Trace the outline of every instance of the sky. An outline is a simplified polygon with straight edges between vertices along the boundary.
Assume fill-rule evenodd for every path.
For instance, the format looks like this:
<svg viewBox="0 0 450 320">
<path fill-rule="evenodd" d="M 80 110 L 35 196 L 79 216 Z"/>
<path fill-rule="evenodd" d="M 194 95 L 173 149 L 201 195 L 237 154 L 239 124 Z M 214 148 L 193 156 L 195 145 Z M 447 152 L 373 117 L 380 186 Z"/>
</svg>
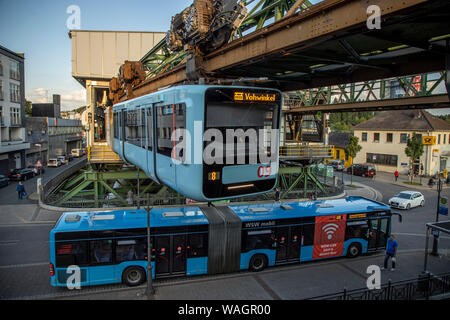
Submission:
<svg viewBox="0 0 450 320">
<path fill-rule="evenodd" d="M 85 89 L 71 76 L 71 40 L 68 33 L 67 21 L 73 13 L 67 11 L 70 6 L 75 5 L 80 8 L 80 30 L 151 31 L 165 32 L 169 29 L 172 16 L 180 12 L 194 1 L 191 0 L 93 0 L 0 0 L 0 45 L 13 51 L 25 54 L 25 91 L 26 99 L 35 103 L 40 102 L 51 102 L 53 94 L 61 94 L 62 110 L 72 110 L 86 104 L 86 96 Z M 311 0 L 312 4 L 323 0 Z M 433 112 L 438 114 L 443 111 Z"/>
<path fill-rule="evenodd" d="M 152 31 L 167 31 L 170 25 L 171 17 L 190 5 L 191 1 L 183 0 L 172 0 L 163 2 L 155 0 L 89 0 L 34 0 L 0 0 L 0 45 L 13 51 L 25 54 L 25 91 L 26 99 L 35 102 L 42 102 L 51 101 L 53 94 L 61 94 L 62 110 L 68 110 L 85 105 L 85 89 L 71 76 L 71 40 L 68 35 L 69 30 L 66 23 L 71 14 L 66 12 L 69 6 L 76 5 L 80 8 L 80 26 L 82 30 Z"/>
</svg>

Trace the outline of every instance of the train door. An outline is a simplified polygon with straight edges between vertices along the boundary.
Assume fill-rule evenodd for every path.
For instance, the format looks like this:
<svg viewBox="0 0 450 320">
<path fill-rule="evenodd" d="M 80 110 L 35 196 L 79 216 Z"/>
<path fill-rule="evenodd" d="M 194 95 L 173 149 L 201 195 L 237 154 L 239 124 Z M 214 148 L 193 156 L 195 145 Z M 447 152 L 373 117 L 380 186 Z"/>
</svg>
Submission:
<svg viewBox="0 0 450 320">
<path fill-rule="evenodd" d="M 186 270 L 186 260 L 185 235 L 172 235 L 170 236 L 159 236 L 155 238 L 155 273 L 156 277 L 167 276 L 177 274 L 185 274 Z"/>
<path fill-rule="evenodd" d="M 292 226 L 290 227 L 281 227 L 276 229 L 275 237 L 276 245 L 276 263 L 282 262 L 293 261 L 297 261 L 300 256 L 301 232 L 301 226 Z"/>
<path fill-rule="evenodd" d="M 156 143 L 153 152 L 155 152 L 154 161 L 154 166 L 155 176 L 165 184 L 173 187 L 175 184 L 175 164 L 172 158 L 171 158 L 174 147 L 174 143 L 171 138 L 173 130 L 173 119 L 174 115 L 173 113 L 174 109 L 173 105 L 167 105 L 163 106 L 154 107 L 153 117 L 156 119 L 155 124 L 155 130 L 153 130 L 156 137 Z"/>
</svg>

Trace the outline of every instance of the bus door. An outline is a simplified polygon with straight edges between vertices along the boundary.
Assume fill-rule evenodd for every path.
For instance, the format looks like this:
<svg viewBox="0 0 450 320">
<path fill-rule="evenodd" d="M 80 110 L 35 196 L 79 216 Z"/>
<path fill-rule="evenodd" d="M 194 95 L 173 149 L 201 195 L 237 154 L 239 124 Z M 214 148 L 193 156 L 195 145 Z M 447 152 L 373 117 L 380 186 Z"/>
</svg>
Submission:
<svg viewBox="0 0 450 320">
<path fill-rule="evenodd" d="M 293 226 L 291 227 L 282 227 L 276 228 L 275 238 L 276 244 L 276 262 L 285 262 L 299 259 L 300 255 L 301 231 L 301 226 Z"/>
<path fill-rule="evenodd" d="M 186 270 L 186 264 L 185 235 L 172 235 L 170 236 L 157 236 L 155 239 L 155 273 L 156 277 L 161 276 L 165 276 L 179 273 L 184 274 Z"/>
<path fill-rule="evenodd" d="M 368 240 L 368 251 L 373 251 L 386 248 L 387 236 L 389 232 L 389 218 L 377 218 L 375 219 L 369 219 Z"/>
</svg>

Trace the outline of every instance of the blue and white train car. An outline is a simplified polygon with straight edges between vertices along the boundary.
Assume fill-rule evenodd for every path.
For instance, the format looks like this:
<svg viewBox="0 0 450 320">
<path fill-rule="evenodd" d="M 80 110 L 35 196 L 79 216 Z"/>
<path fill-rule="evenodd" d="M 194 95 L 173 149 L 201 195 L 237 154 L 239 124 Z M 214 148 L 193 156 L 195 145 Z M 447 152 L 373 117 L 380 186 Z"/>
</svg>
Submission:
<svg viewBox="0 0 450 320">
<path fill-rule="evenodd" d="M 166 89 L 117 104 L 113 106 L 114 132 L 114 151 L 120 155 L 122 159 L 139 167 L 154 181 L 168 186 L 189 198 L 198 201 L 209 201 L 265 193 L 274 188 L 277 183 L 279 131 L 281 116 L 281 94 L 278 90 L 243 87 L 227 87 L 200 85 L 184 85 Z"/>
</svg>

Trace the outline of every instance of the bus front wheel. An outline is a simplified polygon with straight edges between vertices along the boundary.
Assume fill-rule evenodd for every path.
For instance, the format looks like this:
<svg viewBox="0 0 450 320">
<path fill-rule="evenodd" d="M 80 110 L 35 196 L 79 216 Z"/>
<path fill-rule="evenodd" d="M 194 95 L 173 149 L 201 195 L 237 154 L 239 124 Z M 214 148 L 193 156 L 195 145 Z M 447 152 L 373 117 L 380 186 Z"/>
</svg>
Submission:
<svg viewBox="0 0 450 320">
<path fill-rule="evenodd" d="M 265 255 L 257 254 L 252 257 L 250 261 L 250 270 L 255 272 L 262 271 L 267 265 L 267 259 Z"/>
<path fill-rule="evenodd" d="M 347 252 L 347 256 L 351 258 L 353 258 L 359 256 L 361 253 L 361 245 L 358 243 L 352 243 L 349 247 Z"/>
<path fill-rule="evenodd" d="M 123 282 L 128 286 L 135 286 L 139 285 L 145 281 L 146 277 L 145 272 L 142 268 L 138 267 L 128 267 L 123 273 Z"/>
</svg>

